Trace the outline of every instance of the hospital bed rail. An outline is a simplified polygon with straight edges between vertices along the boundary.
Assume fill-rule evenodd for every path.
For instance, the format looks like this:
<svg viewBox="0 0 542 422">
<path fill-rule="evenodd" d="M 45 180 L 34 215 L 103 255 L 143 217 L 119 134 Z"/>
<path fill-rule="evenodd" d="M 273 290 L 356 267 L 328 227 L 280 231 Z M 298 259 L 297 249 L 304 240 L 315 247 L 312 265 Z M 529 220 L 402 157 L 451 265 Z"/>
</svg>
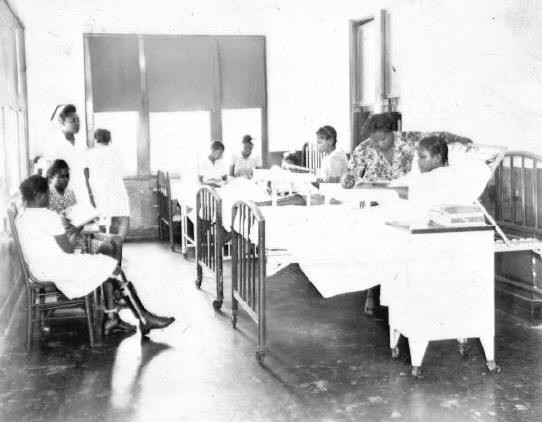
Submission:
<svg viewBox="0 0 542 422">
<path fill-rule="evenodd" d="M 318 151 L 317 145 L 318 144 L 314 141 L 304 143 L 302 149 L 302 153 L 301 155 L 302 159 L 301 166 L 308 169 L 313 173 L 320 169 L 322 161 L 324 154 Z"/>
<path fill-rule="evenodd" d="M 159 239 L 163 240 L 168 237 L 171 250 L 174 250 L 173 216 L 174 212 L 173 210 L 174 204 L 171 197 L 171 191 L 169 173 L 159 170 L 158 169 L 156 179 L 157 208 L 158 210 L 158 223 Z"/>
<path fill-rule="evenodd" d="M 542 319 L 542 282 L 539 276 L 541 272 L 542 234 L 542 223 L 541 219 L 542 207 L 542 156 L 527 151 L 511 151 L 506 153 L 494 175 L 494 184 L 488 191 L 489 201 L 496 224 L 502 228 L 505 233 L 506 239 L 496 242 L 495 251 L 500 253 L 496 256 L 496 289 L 499 297 L 505 301 L 506 311 L 517 312 L 531 320 L 538 321 Z M 510 256 L 502 252 L 512 252 Z"/>
<path fill-rule="evenodd" d="M 215 310 L 220 310 L 222 306 L 224 297 L 223 290 L 223 239 L 224 231 L 222 221 L 222 200 L 216 191 L 211 186 L 202 186 L 198 191 L 196 197 L 196 208 L 195 213 L 196 219 L 194 240 L 196 255 L 197 278 L 195 283 L 197 288 L 201 287 L 204 272 L 214 277 L 216 281 L 216 298 L 213 302 L 213 306 Z"/>
<path fill-rule="evenodd" d="M 265 240 L 265 220 L 257 205 L 251 202 L 239 201 L 233 206 L 232 213 L 232 309 L 231 313 L 232 327 L 236 328 L 240 306 L 256 324 L 258 331 L 257 348 L 255 354 L 258 363 L 263 364 L 265 355 L 266 337 L 266 291 L 265 287 L 266 277 Z M 253 229 L 257 229 L 257 240 L 252 235 Z"/>
</svg>

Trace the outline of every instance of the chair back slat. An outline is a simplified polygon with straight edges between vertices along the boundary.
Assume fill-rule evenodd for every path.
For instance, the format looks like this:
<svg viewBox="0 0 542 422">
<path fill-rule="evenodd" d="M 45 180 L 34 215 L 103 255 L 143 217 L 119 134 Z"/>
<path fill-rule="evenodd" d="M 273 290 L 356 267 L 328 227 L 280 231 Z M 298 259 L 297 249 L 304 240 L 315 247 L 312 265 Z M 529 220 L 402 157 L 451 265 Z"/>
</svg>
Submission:
<svg viewBox="0 0 542 422">
<path fill-rule="evenodd" d="M 7 213 L 8 218 L 10 227 L 11 234 L 14 240 L 20 265 L 24 275 L 26 284 L 30 282 L 30 274 L 28 266 L 24 257 L 16 225 L 16 220 L 18 213 L 15 203 L 11 203 L 8 208 Z"/>
</svg>

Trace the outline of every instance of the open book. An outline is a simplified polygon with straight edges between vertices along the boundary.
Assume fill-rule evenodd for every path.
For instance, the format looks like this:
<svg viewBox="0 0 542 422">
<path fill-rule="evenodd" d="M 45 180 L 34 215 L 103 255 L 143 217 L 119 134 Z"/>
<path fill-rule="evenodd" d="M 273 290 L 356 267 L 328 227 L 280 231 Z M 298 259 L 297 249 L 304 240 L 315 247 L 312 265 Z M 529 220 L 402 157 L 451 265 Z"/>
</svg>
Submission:
<svg viewBox="0 0 542 422">
<path fill-rule="evenodd" d="M 98 218 L 99 218 L 99 214 L 97 210 L 91 206 L 83 204 L 77 204 L 73 206 L 66 209 L 65 213 L 66 217 L 71 224 L 76 227 L 84 226 L 89 223 Z"/>
</svg>

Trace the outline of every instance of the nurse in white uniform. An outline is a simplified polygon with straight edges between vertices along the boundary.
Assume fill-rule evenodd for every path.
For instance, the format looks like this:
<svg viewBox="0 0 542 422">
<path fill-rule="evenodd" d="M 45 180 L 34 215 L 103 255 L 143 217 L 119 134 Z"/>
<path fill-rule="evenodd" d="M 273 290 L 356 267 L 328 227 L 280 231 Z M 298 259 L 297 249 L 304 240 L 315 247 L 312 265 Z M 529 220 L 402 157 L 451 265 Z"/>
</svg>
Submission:
<svg viewBox="0 0 542 422">
<path fill-rule="evenodd" d="M 75 135 L 80 131 L 80 120 L 75 106 L 71 104 L 57 106 L 51 118 L 52 121 L 57 121 L 60 130 L 50 139 L 44 145 L 41 158 L 37 161 L 36 170 L 37 174 L 46 175 L 48 169 L 56 159 L 62 159 L 67 163 L 71 170 L 71 176 L 70 185 L 78 198 L 79 202 L 90 204 L 89 195 L 84 176 L 84 170 L 87 166 L 85 159 L 85 153 L 86 145 L 82 145 L 77 141 Z"/>
<path fill-rule="evenodd" d="M 318 129 L 316 133 L 317 137 L 317 145 L 318 151 L 324 154 L 321 164 L 321 166 L 316 173 L 318 180 L 325 183 L 336 183 L 340 181 L 342 175 L 346 173 L 348 165 L 348 160 L 345 152 L 338 148 L 337 147 L 337 131 L 331 126 L 326 125 Z"/>
</svg>

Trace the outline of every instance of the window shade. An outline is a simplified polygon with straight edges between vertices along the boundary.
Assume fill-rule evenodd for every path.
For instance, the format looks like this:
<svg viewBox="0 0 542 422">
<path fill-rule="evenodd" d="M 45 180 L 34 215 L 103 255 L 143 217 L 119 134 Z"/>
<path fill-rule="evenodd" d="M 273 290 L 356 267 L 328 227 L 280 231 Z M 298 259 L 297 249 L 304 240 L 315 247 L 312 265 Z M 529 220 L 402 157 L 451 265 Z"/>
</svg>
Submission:
<svg viewBox="0 0 542 422">
<path fill-rule="evenodd" d="M 0 2 L 0 105 L 18 109 L 17 74 L 17 62 L 16 37 L 17 23 L 7 6 L 4 2 Z"/>
<path fill-rule="evenodd" d="M 149 38 L 145 40 L 146 71 L 149 106 L 149 112 L 187 111 L 208 110 L 213 109 L 213 89 L 215 78 L 216 54 L 213 40 L 209 37 L 189 37 Z"/>
<path fill-rule="evenodd" d="M 138 39 L 134 36 L 90 36 L 89 43 L 91 62 L 92 90 L 94 112 L 125 111 L 137 111 L 140 107 L 140 96 L 138 45 Z"/>
<path fill-rule="evenodd" d="M 217 37 L 220 61 L 222 98 L 222 108 L 254 108 L 264 107 L 266 95 L 265 90 L 265 38 L 261 36 L 232 36 L 228 37 Z"/>
</svg>

